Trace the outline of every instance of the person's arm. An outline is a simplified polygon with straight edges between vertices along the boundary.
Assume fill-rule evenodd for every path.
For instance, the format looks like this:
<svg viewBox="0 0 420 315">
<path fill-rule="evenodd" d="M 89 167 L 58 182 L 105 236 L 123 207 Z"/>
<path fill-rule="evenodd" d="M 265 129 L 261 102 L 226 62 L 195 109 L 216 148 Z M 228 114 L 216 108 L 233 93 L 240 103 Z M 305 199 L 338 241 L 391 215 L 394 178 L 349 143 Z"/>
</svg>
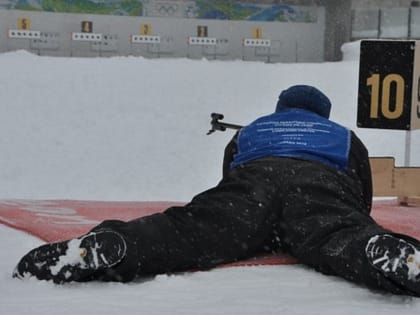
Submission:
<svg viewBox="0 0 420 315">
<path fill-rule="evenodd" d="M 355 177 L 361 181 L 363 196 L 363 200 L 368 210 L 370 211 L 372 204 L 372 177 L 370 164 L 369 159 L 368 150 L 362 142 L 356 135 L 352 130 L 351 135 L 351 146 L 350 151 L 348 173 L 353 177 Z"/>
<path fill-rule="evenodd" d="M 230 170 L 230 165 L 233 160 L 234 156 L 237 152 L 237 141 L 238 133 L 236 133 L 229 143 L 227 145 L 225 148 L 224 152 L 223 167 L 223 178 L 227 175 Z"/>
</svg>

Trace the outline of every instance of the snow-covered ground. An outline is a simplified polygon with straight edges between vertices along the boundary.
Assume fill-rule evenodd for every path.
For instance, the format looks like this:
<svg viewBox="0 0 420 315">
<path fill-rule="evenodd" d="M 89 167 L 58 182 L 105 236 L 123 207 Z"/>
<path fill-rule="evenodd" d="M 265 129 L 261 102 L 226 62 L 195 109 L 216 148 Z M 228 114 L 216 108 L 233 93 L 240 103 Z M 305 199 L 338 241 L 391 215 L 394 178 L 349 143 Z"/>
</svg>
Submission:
<svg viewBox="0 0 420 315">
<path fill-rule="evenodd" d="M 366 143 L 372 156 L 395 156 L 398 165 L 404 165 L 405 131 L 356 129 L 358 62 L 354 60 L 332 63 L 306 64 L 274 64 L 175 59 L 151 60 L 129 57 L 87 59 L 40 57 L 21 51 L 0 55 L 0 199 L 174 200 L 187 201 L 195 194 L 216 184 L 220 178 L 223 148 L 234 132 L 216 133 L 207 137 L 211 112 L 223 112 L 227 122 L 245 124 L 260 115 L 272 112 L 279 92 L 292 84 L 313 84 L 329 95 L 334 105 L 331 118 L 355 130 Z M 42 242 L 25 234 L 0 225 L 0 314 L 135 314 L 335 314 L 417 314 L 420 310 L 420 299 L 376 293 L 334 277 L 321 275 L 300 265 L 286 266 L 239 267 L 170 276 L 163 275 L 127 284 L 97 283 L 59 285 L 37 280 L 21 281 L 10 278 L 18 258 Z M 420 141 L 418 131 L 412 131 L 411 166 L 420 166 Z"/>
</svg>

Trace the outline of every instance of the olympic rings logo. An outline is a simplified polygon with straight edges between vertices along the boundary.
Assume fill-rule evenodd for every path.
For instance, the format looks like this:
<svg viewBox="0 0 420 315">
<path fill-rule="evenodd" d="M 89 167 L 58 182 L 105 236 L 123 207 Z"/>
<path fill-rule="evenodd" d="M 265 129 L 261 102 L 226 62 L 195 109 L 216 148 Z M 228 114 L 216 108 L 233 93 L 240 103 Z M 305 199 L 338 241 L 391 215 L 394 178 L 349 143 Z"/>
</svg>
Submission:
<svg viewBox="0 0 420 315">
<path fill-rule="evenodd" d="M 156 5 L 156 9 L 159 13 L 161 15 L 165 15 L 169 16 L 174 14 L 178 9 L 178 4 L 162 3 L 157 3 Z"/>
</svg>

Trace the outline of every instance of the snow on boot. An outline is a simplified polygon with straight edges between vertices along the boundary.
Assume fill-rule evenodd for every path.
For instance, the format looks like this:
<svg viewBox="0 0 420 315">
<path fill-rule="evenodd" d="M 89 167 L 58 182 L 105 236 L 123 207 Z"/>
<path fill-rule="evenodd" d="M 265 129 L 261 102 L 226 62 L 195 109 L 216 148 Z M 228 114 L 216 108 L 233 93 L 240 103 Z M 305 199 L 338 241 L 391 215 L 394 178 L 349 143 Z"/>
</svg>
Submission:
<svg viewBox="0 0 420 315">
<path fill-rule="evenodd" d="M 416 295 L 420 297 L 420 246 L 418 242 L 415 245 L 409 241 L 388 234 L 373 236 L 368 242 L 365 250 L 369 263 L 374 267 L 381 272 L 388 278 L 412 292 Z"/>
<path fill-rule="evenodd" d="M 90 280 L 94 274 L 112 267 L 118 264 L 126 255 L 127 248 L 125 240 L 120 234 L 110 230 L 102 230 L 91 232 L 78 238 L 61 242 L 46 244 L 32 250 L 20 260 L 13 273 L 13 276 L 21 279 L 33 276 L 41 280 L 52 280 L 57 283 L 76 281 L 83 281 Z"/>
</svg>

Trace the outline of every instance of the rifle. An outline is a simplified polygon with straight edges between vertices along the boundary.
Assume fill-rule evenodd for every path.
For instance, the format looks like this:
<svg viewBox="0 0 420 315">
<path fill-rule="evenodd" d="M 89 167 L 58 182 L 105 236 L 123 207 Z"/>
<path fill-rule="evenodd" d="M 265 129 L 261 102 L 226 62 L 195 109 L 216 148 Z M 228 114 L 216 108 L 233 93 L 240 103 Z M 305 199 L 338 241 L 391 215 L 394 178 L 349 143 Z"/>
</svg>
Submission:
<svg viewBox="0 0 420 315">
<path fill-rule="evenodd" d="M 207 135 L 209 135 L 216 131 L 225 131 L 227 128 L 232 129 L 238 130 L 242 128 L 244 126 L 224 122 L 218 121 L 224 119 L 224 115 L 220 113 L 212 113 L 211 116 L 211 120 L 210 125 L 211 123 L 211 128 L 208 132 Z"/>
</svg>

